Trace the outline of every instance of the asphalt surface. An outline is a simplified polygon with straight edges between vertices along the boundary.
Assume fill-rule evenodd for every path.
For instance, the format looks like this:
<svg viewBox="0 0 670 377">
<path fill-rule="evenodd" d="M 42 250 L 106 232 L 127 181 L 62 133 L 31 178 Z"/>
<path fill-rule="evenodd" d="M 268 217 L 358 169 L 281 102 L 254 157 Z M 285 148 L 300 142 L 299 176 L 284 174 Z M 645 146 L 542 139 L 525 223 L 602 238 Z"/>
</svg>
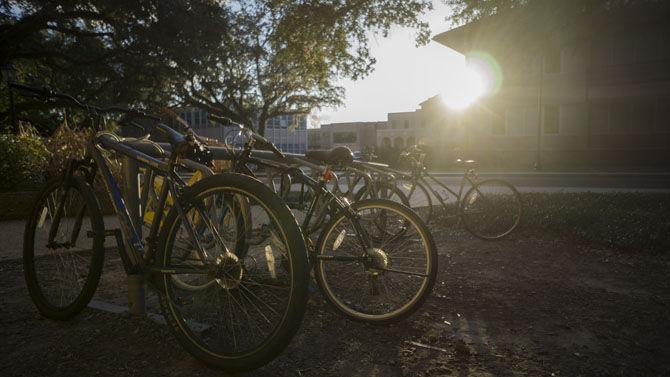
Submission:
<svg viewBox="0 0 670 377">
<path fill-rule="evenodd" d="M 513 172 L 511 173 L 480 173 L 480 179 L 500 178 L 509 182 L 523 192 L 584 192 L 588 191 L 597 192 L 670 192 L 670 173 L 637 173 L 633 172 L 627 173 L 585 172 L 566 173 L 522 172 Z M 458 187 L 463 173 L 434 173 L 437 179 L 451 188 Z"/>
</svg>

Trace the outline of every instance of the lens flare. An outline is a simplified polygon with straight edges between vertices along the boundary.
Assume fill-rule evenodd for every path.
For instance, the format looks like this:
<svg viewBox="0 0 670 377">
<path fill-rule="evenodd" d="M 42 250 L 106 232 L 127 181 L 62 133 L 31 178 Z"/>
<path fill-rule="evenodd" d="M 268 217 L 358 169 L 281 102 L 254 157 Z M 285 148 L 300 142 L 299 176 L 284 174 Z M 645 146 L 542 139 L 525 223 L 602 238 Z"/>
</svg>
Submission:
<svg viewBox="0 0 670 377">
<path fill-rule="evenodd" d="M 464 66 L 457 76 L 449 83 L 448 82 L 448 87 L 442 94 L 442 100 L 444 101 L 445 105 L 454 110 L 464 110 L 477 100 L 480 96 L 484 94 L 485 86 L 484 82 L 480 74 L 470 67 Z"/>
<path fill-rule="evenodd" d="M 484 95 L 493 95 L 497 93 L 502 85 L 504 77 L 503 76 L 502 68 L 494 57 L 487 53 L 482 51 L 472 51 L 466 58 L 467 66 L 476 71 L 480 76 L 484 84 Z"/>
</svg>

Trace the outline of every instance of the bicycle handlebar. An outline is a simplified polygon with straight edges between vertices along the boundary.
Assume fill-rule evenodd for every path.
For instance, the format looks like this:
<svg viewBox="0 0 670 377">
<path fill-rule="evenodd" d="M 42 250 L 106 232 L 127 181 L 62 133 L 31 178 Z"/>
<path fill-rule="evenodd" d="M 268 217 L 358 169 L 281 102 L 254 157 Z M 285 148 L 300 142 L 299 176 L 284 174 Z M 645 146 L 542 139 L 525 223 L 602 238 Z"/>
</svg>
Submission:
<svg viewBox="0 0 670 377">
<path fill-rule="evenodd" d="M 285 158 L 285 155 L 271 142 L 263 136 L 258 134 L 252 130 L 239 123 L 233 121 L 229 118 L 215 115 L 213 114 L 209 114 L 209 117 L 225 126 L 232 126 L 237 127 L 243 130 L 247 130 L 251 135 L 255 142 L 261 144 L 262 147 L 268 149 L 276 155 L 281 158 Z"/>
<path fill-rule="evenodd" d="M 109 113 L 116 112 L 123 113 L 137 117 L 149 119 L 157 122 L 161 121 L 161 118 L 148 114 L 142 111 L 118 106 L 103 107 L 104 108 L 84 103 L 72 96 L 64 93 L 57 92 L 47 88 L 31 86 L 14 82 L 9 82 L 10 87 L 36 94 L 43 97 L 58 98 L 66 100 L 86 111 L 90 113 Z"/>
<path fill-rule="evenodd" d="M 207 160 L 210 156 L 206 147 L 198 140 L 190 128 L 185 135 L 162 123 L 162 118 L 141 111 L 118 106 L 102 107 L 93 106 L 82 102 L 70 95 L 63 93 L 57 92 L 47 88 L 31 86 L 14 82 L 8 82 L 10 87 L 36 94 L 43 97 L 56 98 L 64 99 L 72 103 L 78 107 L 92 114 L 113 113 L 113 112 L 122 113 L 138 118 L 143 118 L 151 120 L 155 122 L 153 129 L 164 135 L 175 150 L 184 150 L 185 148 L 188 155 L 199 160 Z M 135 127 L 140 126 L 132 122 L 128 122 Z"/>
</svg>

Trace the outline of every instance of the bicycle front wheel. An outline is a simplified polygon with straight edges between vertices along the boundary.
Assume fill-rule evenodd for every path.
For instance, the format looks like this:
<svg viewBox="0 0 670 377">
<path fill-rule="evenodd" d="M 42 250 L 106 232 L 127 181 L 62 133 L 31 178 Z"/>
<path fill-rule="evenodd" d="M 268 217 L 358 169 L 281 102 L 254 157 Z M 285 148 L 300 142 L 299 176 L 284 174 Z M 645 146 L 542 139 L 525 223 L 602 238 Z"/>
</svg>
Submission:
<svg viewBox="0 0 670 377">
<path fill-rule="evenodd" d="M 344 210 L 326 226 L 317 244 L 315 265 L 317 281 L 328 302 L 343 314 L 352 319 L 379 324 L 397 321 L 408 316 L 418 309 L 432 289 L 437 274 L 437 253 L 434 241 L 426 226 L 416 214 L 404 205 L 389 200 L 373 199 L 360 201 L 351 206 L 357 216 L 349 216 Z"/>
<path fill-rule="evenodd" d="M 69 185 L 61 177 L 48 183 L 35 204 L 26 225 L 24 233 L 23 254 L 24 273 L 29 293 L 39 312 L 47 318 L 66 321 L 84 309 L 91 299 L 97 287 L 103 265 L 104 251 L 104 224 L 99 205 L 90 186 L 79 177 L 73 176 Z"/>
<path fill-rule="evenodd" d="M 308 280 L 308 268 L 304 239 L 294 218 L 278 196 L 258 180 L 236 173 L 226 173 L 204 178 L 185 190 L 179 202 L 183 208 L 182 216 L 175 207 L 171 210 L 161 230 L 158 265 L 163 272 L 158 279 L 162 309 L 173 333 L 186 350 L 209 366 L 229 371 L 240 371 L 254 369 L 270 361 L 284 349 L 300 325 L 306 304 Z M 235 254 L 242 239 L 253 235 L 263 242 L 246 243 L 245 254 Z M 245 202 L 245 212 L 235 208 Z M 226 214 L 226 221 L 217 221 L 222 213 Z M 267 235 L 259 238 L 260 232 Z"/>
<path fill-rule="evenodd" d="M 522 212 L 522 204 L 520 195 L 514 186 L 502 180 L 492 179 L 479 182 L 469 190 L 461 200 L 461 214 L 465 228 L 476 237 L 485 240 L 497 240 L 509 235 L 519 224 Z"/>
<path fill-rule="evenodd" d="M 419 181 L 412 183 L 408 182 L 399 184 L 403 190 L 407 192 L 408 203 L 410 208 L 412 208 L 426 224 L 430 223 L 433 213 L 433 205 L 431 197 L 427 188 Z"/>
</svg>

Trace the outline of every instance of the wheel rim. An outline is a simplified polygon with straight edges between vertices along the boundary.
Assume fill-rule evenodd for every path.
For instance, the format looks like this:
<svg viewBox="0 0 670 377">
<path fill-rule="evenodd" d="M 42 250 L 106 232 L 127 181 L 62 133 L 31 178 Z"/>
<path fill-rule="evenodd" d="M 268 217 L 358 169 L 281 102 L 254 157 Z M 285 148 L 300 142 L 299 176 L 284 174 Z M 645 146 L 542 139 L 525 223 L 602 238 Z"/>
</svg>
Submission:
<svg viewBox="0 0 670 377">
<path fill-rule="evenodd" d="M 430 263 L 430 244 L 425 234 L 421 232 L 414 222 L 398 210 L 390 207 L 372 206 L 374 207 L 362 207 L 357 210 L 361 218 L 361 223 L 366 231 L 377 234 L 369 239 L 373 243 L 372 254 L 373 264 L 366 266 L 360 262 L 333 262 L 322 259 L 317 265 L 319 272 L 322 288 L 338 309 L 351 316 L 367 320 L 388 320 L 400 315 L 411 308 L 420 300 L 428 286 L 432 267 Z M 360 256 L 362 251 L 355 235 L 354 227 L 350 220 L 341 216 L 326 232 L 320 244 L 319 254 L 327 256 Z M 380 225 L 371 224 L 384 213 L 388 226 L 404 227 L 404 231 L 379 231 Z M 417 274 L 410 275 L 382 270 L 381 265 L 387 268 Z M 392 232 L 401 236 L 389 237 Z"/>
<path fill-rule="evenodd" d="M 479 237 L 487 239 L 494 239 L 502 237 L 509 234 L 515 229 L 519 222 L 521 214 L 521 204 L 517 192 L 508 184 L 502 181 L 489 180 L 481 182 L 468 191 L 461 201 L 461 205 L 464 222 L 468 230 Z"/>
<path fill-rule="evenodd" d="M 212 243 L 207 251 L 210 259 L 205 261 L 198 255 L 192 242 L 183 242 L 185 230 L 180 221 L 175 222 L 170 232 L 167 244 L 170 252 L 166 252 L 164 262 L 166 266 L 179 264 L 191 258 L 196 269 L 206 269 L 207 273 L 165 275 L 166 301 L 171 315 L 176 318 L 183 331 L 202 351 L 219 358 L 230 358 L 241 357 L 257 351 L 270 341 L 286 319 L 294 287 L 291 268 L 291 256 L 288 252 L 288 241 L 277 219 L 271 211 L 253 195 L 234 189 L 220 188 L 203 192 L 196 200 L 202 203 L 207 202 L 206 198 L 232 194 L 244 197 L 248 204 L 250 217 L 242 220 L 250 224 L 251 228 L 232 226 L 236 229 L 225 229 L 231 222 L 216 222 L 217 231 L 228 236 L 222 238 L 229 252 L 236 249 L 235 243 L 241 241 L 262 226 L 271 228 L 270 236 L 263 242 L 250 246 L 244 256 L 228 256 L 218 243 Z M 240 201 L 210 200 L 211 205 L 233 205 Z M 187 216 L 192 219 L 194 210 L 191 206 L 187 211 Z M 207 232 L 200 230 L 198 238 L 207 238 Z M 227 213 L 242 213 L 229 207 Z M 236 237 L 229 236 L 236 231 Z"/>
<path fill-rule="evenodd" d="M 86 204 L 86 200 L 76 188 L 70 187 L 66 192 L 62 209 L 62 214 L 53 242 L 49 244 L 49 233 L 55 224 L 54 219 L 58 205 L 65 189 L 57 185 L 56 188 L 48 193 L 42 201 L 42 205 L 37 209 L 30 257 L 32 273 L 38 289 L 39 298 L 50 311 L 65 311 L 74 306 L 81 298 L 85 288 L 93 277 L 91 270 L 93 266 L 95 256 L 94 247 L 94 238 L 90 236 L 93 230 L 91 218 Z M 82 220 L 78 235 L 73 244 L 71 240 L 77 226 L 77 217 L 83 212 Z"/>
</svg>

